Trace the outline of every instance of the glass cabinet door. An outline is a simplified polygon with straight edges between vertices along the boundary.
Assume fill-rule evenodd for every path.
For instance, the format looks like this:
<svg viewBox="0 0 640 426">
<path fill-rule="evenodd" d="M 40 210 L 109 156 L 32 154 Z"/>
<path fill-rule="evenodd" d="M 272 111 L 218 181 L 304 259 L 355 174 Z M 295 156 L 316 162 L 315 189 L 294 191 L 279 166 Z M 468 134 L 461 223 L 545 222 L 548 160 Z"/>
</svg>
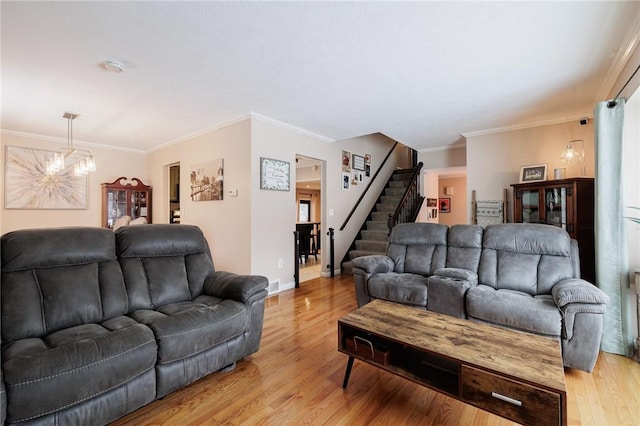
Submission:
<svg viewBox="0 0 640 426">
<path fill-rule="evenodd" d="M 567 189 L 563 187 L 559 188 L 545 188 L 545 223 L 551 225 L 560 227 L 566 230 L 567 226 Z"/>
<path fill-rule="evenodd" d="M 522 222 L 527 223 L 540 223 L 540 210 L 539 197 L 540 193 L 538 189 L 533 190 L 521 190 L 522 210 Z"/>
</svg>

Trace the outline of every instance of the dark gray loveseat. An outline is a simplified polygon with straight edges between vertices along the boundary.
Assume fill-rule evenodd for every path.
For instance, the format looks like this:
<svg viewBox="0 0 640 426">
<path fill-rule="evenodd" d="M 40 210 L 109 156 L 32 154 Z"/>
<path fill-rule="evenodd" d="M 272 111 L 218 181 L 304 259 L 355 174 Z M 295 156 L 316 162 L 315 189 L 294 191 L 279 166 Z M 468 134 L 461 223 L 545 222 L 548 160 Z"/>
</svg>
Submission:
<svg viewBox="0 0 640 426">
<path fill-rule="evenodd" d="M 508 224 L 490 225 L 485 228 L 475 225 L 455 225 L 450 228 L 444 225 L 424 223 L 409 223 L 395 226 L 392 231 L 385 255 L 366 256 L 354 259 L 354 276 L 358 306 L 362 306 L 373 299 L 383 299 L 454 316 L 553 337 L 561 339 L 564 365 L 591 372 L 597 359 L 602 334 L 603 318 L 608 298 L 600 289 L 580 278 L 578 245 L 564 230 L 549 225 L 527 224 Z"/>
<path fill-rule="evenodd" d="M 123 227 L 116 232 L 100 228 L 35 229 L 12 232 L 2 236 L 1 326 L 2 336 L 2 385 L 6 395 L 2 393 L 2 423 L 95 425 L 108 423 L 212 372 L 233 366 L 236 361 L 257 351 L 261 339 L 267 278 L 259 276 L 244 276 L 215 271 L 207 243 L 199 228 L 185 225 L 144 225 Z"/>
</svg>

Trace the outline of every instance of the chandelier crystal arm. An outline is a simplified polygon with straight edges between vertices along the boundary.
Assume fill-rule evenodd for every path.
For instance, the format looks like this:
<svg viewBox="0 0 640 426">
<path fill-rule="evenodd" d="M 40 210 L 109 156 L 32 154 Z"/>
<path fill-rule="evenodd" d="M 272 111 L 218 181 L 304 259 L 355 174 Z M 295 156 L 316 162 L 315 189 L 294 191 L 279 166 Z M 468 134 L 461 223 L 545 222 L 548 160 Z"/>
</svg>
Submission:
<svg viewBox="0 0 640 426">
<path fill-rule="evenodd" d="M 73 172 L 75 176 L 85 175 L 96 170 L 96 164 L 95 159 L 91 152 L 87 150 L 78 150 L 73 147 L 73 120 L 79 116 L 77 114 L 65 112 L 63 118 L 67 119 L 68 134 L 67 135 L 67 148 L 61 148 L 51 157 L 45 161 L 45 173 L 48 175 L 54 175 L 64 170 L 68 167 L 73 167 Z"/>
</svg>

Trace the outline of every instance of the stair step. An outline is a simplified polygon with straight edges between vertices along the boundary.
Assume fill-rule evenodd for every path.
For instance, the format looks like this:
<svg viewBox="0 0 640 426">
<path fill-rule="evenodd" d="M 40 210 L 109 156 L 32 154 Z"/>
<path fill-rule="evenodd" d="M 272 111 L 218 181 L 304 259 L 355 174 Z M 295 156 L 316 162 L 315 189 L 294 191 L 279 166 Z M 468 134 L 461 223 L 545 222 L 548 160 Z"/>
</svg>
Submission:
<svg viewBox="0 0 640 426">
<path fill-rule="evenodd" d="M 404 173 L 396 171 L 392 176 L 392 180 L 396 181 L 407 180 L 411 180 L 412 177 L 414 173 L 414 170 L 410 170 L 405 172 Z"/>
<path fill-rule="evenodd" d="M 391 187 L 385 188 L 384 193 L 385 196 L 403 196 L 406 189 L 406 185 L 405 187 Z"/>
<path fill-rule="evenodd" d="M 381 196 L 381 202 L 384 204 L 390 204 L 394 206 L 395 207 L 397 207 L 400 202 L 402 198 L 401 196 L 394 196 L 385 195 Z"/>
<path fill-rule="evenodd" d="M 355 249 L 357 250 L 350 250 L 348 254 L 350 260 L 359 257 L 371 255 L 384 255 L 385 253 L 386 252 L 382 252 L 367 250 L 361 250 Z"/>
<path fill-rule="evenodd" d="M 346 261 L 341 264 L 341 274 L 350 275 L 353 273 L 353 263 L 350 261 Z"/>
<path fill-rule="evenodd" d="M 388 240 L 388 232 L 385 228 L 385 230 L 365 230 L 361 231 L 361 235 L 363 240 L 382 241 L 387 242 Z"/>
<path fill-rule="evenodd" d="M 386 228 L 387 221 L 389 217 L 389 212 L 373 212 L 372 211 L 371 216 L 372 221 L 383 222 L 383 223 Z M 367 227 L 367 229 L 373 229 L 368 227 Z M 374 228 L 377 229 L 381 229 L 379 228 Z"/>
<path fill-rule="evenodd" d="M 397 205 L 389 204 L 377 203 L 376 206 L 376 211 L 379 212 L 388 212 L 392 213 L 395 212 Z"/>
<path fill-rule="evenodd" d="M 389 183 L 389 187 L 392 188 L 406 188 L 408 185 L 408 181 L 390 181 Z"/>
<path fill-rule="evenodd" d="M 365 240 L 356 240 L 355 242 L 356 250 L 370 251 L 375 252 L 380 252 L 384 253 L 386 249 L 387 245 L 387 241 Z"/>
<path fill-rule="evenodd" d="M 388 227 L 387 222 L 388 214 L 386 213 L 381 213 L 374 212 L 372 215 L 374 220 L 368 221 L 366 221 L 366 226 L 367 230 L 377 230 L 384 231 L 388 232 Z M 384 220 L 376 220 L 376 216 L 378 216 L 379 215 L 384 215 Z"/>
</svg>

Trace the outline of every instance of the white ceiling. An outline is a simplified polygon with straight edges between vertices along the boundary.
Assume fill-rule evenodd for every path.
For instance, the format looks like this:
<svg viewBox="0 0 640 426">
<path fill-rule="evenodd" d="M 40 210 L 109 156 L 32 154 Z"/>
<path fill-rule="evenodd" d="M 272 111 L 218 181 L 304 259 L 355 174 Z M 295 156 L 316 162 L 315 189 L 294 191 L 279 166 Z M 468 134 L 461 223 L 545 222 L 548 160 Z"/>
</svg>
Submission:
<svg viewBox="0 0 640 426">
<path fill-rule="evenodd" d="M 380 132 L 418 150 L 460 144 L 462 133 L 590 116 L 594 103 L 606 96 L 613 83 L 610 73 L 625 60 L 625 51 L 639 31 L 640 2 L 302 2 L 288 3 L 266 2 L 1 2 L 2 130 L 66 138 L 67 125 L 62 116 L 65 110 L 80 114 L 74 125 L 74 140 L 148 151 L 256 113 L 335 141 Z M 108 73 L 99 66 L 105 59 L 117 59 L 127 67 L 123 74 Z"/>
</svg>

